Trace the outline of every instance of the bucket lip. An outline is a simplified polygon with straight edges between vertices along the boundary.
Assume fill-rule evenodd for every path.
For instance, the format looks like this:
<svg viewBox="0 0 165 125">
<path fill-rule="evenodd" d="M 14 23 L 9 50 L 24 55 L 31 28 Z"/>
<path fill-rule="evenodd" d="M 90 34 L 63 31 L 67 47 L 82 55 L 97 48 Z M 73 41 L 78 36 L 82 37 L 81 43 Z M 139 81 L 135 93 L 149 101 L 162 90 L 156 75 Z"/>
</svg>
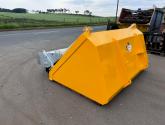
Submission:
<svg viewBox="0 0 165 125">
<path fill-rule="evenodd" d="M 91 34 L 89 35 L 89 38 L 91 35 L 95 35 L 98 36 L 98 35 L 107 34 L 108 33 L 109 34 L 109 33 L 117 34 L 122 32 L 127 32 L 126 34 L 131 33 L 131 32 L 129 32 L 129 30 L 138 30 L 139 32 L 142 32 L 138 30 L 137 25 L 136 24 L 133 24 L 127 28 L 129 28 L 115 29 L 115 30 L 104 30 L 104 31 L 96 31 L 96 32 L 91 32 Z M 128 31 L 128 32 L 127 31 Z"/>
<path fill-rule="evenodd" d="M 98 46 L 115 42 L 115 41 L 119 41 L 124 40 L 130 38 L 134 36 L 141 36 L 144 34 L 136 28 L 136 25 L 132 25 L 131 27 L 122 29 L 115 30 L 109 31 L 104 31 L 92 32 L 89 36 L 88 35 L 86 39 L 90 41 L 90 42 L 96 46 Z"/>
</svg>

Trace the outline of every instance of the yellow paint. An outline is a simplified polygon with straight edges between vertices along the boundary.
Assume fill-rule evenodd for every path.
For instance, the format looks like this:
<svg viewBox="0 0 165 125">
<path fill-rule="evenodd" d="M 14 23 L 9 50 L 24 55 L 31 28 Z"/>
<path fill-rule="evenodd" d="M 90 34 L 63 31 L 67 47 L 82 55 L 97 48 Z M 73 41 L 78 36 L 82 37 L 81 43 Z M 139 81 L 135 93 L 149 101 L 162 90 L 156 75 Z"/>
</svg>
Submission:
<svg viewBox="0 0 165 125">
<path fill-rule="evenodd" d="M 92 33 L 88 30 L 87 30 L 74 42 L 63 56 L 54 66 L 49 73 L 49 79 L 56 81 L 61 84 L 89 98 L 98 103 L 103 105 L 107 103 L 121 90 L 130 84 L 132 79 L 141 71 L 146 69 L 148 66 L 148 60 L 144 40 L 143 34 L 137 29 L 135 24 L 130 27 L 123 29 L 107 31 L 96 32 Z"/>
<path fill-rule="evenodd" d="M 149 27 L 149 24 L 136 24 L 136 27 L 142 32 L 147 32 Z M 126 28 L 130 26 L 132 24 L 126 23 L 118 23 L 119 28 L 121 29 L 122 28 Z"/>
</svg>

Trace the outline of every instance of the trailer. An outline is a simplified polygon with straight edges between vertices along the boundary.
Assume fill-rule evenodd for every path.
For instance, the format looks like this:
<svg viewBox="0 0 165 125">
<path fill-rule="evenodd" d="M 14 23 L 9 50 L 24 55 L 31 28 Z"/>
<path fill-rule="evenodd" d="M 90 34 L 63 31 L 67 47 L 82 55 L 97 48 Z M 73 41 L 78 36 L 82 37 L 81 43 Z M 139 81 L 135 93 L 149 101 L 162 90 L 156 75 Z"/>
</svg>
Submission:
<svg viewBox="0 0 165 125">
<path fill-rule="evenodd" d="M 146 10 L 139 9 L 137 10 L 132 10 L 124 8 L 123 8 L 121 12 L 118 20 L 116 23 L 112 23 L 109 21 L 107 26 L 107 30 L 120 29 L 130 26 L 132 23 L 136 23 L 137 24 L 137 28 L 143 32 L 144 34 L 145 41 L 147 50 L 150 53 L 155 53 L 163 55 L 165 55 L 165 35 L 164 14 L 163 9 L 157 8 Z"/>
</svg>

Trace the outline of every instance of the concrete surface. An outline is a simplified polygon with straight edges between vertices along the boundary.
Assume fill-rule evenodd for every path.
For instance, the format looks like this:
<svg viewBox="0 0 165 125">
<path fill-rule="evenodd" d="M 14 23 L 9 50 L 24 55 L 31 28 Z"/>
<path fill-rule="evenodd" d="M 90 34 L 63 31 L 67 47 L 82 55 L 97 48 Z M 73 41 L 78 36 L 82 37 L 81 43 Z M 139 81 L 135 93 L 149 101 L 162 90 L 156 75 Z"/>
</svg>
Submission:
<svg viewBox="0 0 165 125">
<path fill-rule="evenodd" d="M 162 57 L 154 55 L 150 55 L 150 68 L 141 74 L 134 80 L 132 85 L 124 90 L 118 95 L 108 104 L 104 106 L 100 106 L 93 102 L 60 85 L 48 80 L 47 74 L 37 63 L 37 53 L 44 48 L 47 50 L 67 47 L 81 32 L 83 28 L 67 28 L 65 29 L 37 30 L 25 31 L 0 32 L 0 125 L 164 125 L 165 123 L 165 57 Z M 96 27 L 95 30 L 100 30 L 106 27 Z"/>
</svg>

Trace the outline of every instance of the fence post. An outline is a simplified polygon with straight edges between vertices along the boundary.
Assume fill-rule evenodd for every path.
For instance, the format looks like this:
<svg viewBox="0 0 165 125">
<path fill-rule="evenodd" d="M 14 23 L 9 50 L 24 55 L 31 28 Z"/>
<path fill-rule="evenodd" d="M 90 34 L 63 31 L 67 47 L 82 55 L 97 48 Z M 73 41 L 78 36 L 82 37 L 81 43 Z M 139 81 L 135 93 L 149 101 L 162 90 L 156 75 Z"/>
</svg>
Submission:
<svg viewBox="0 0 165 125">
<path fill-rule="evenodd" d="M 90 23 L 92 23 L 92 20 L 90 15 Z"/>
<path fill-rule="evenodd" d="M 77 23 L 79 23 L 79 19 L 77 17 Z"/>
</svg>

